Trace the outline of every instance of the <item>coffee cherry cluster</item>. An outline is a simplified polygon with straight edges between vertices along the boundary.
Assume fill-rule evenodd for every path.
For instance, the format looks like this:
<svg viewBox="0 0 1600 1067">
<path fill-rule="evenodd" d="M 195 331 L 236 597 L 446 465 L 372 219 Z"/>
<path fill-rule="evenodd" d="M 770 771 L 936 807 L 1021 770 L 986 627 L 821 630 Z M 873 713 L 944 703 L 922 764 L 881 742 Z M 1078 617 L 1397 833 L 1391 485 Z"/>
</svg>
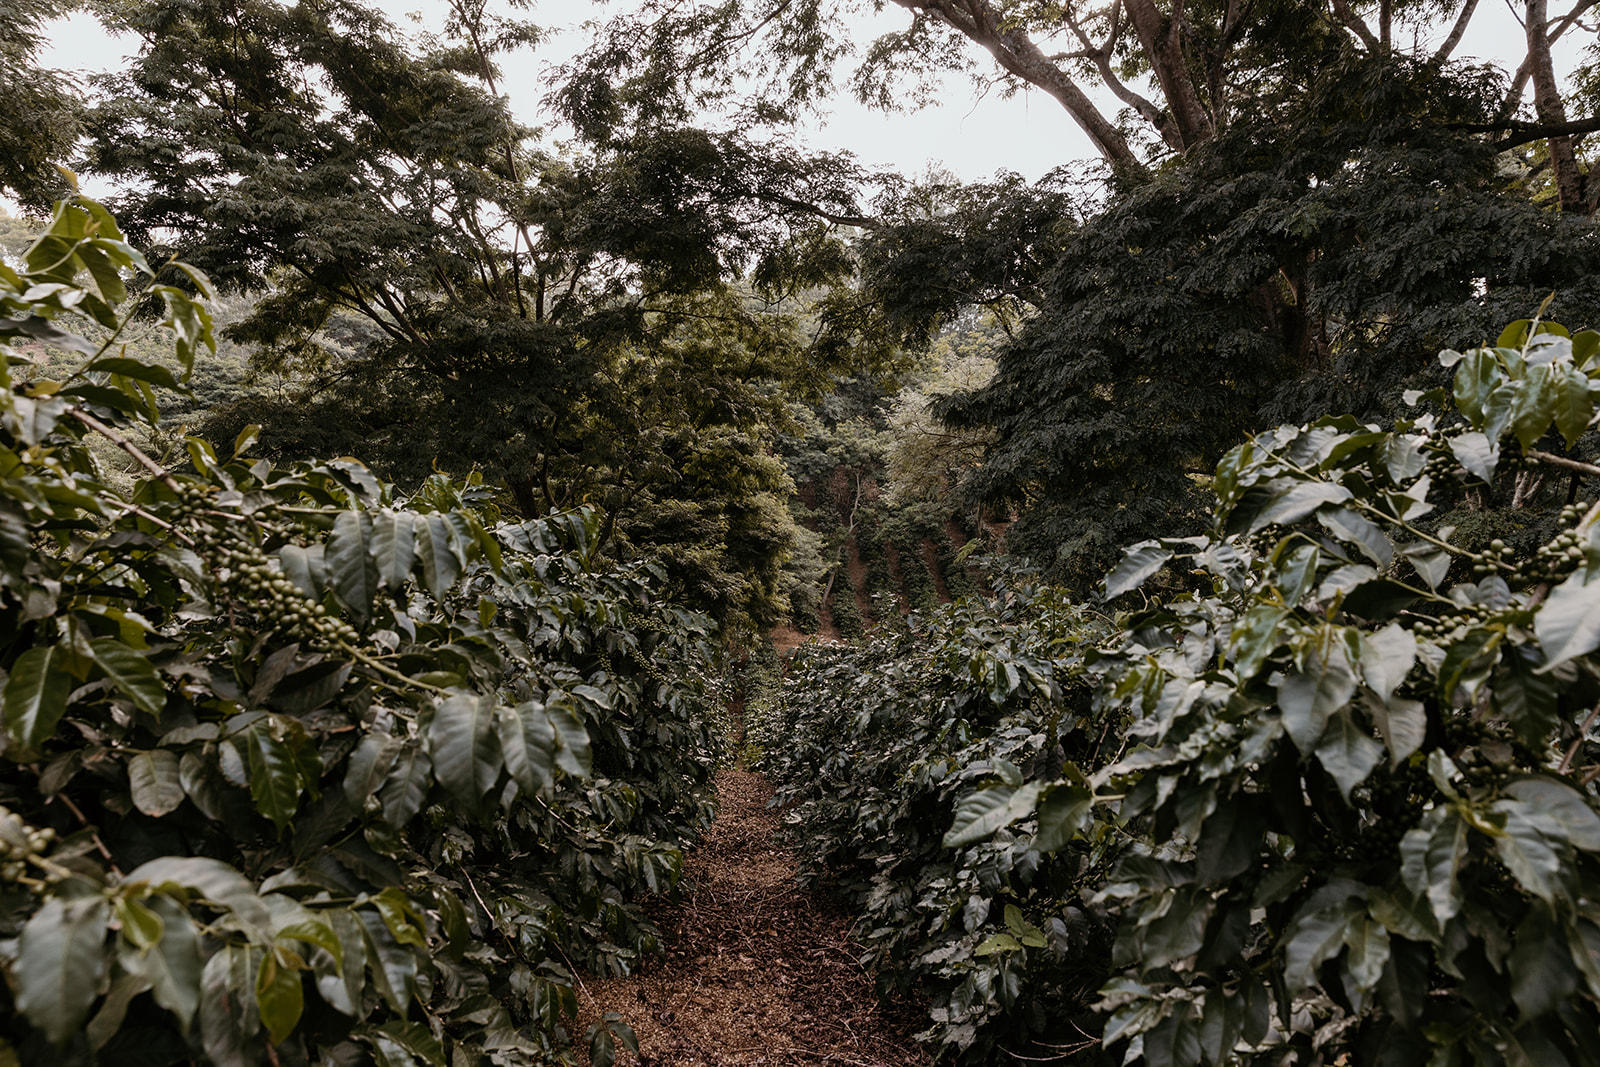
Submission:
<svg viewBox="0 0 1600 1067">
<path fill-rule="evenodd" d="M 244 537 L 236 528 L 220 531 L 210 527 L 202 527 L 196 539 L 220 586 L 231 596 L 249 605 L 252 611 L 270 622 L 278 629 L 321 649 L 359 641 L 358 632 L 342 620 L 328 613 L 320 603 L 308 596 L 271 561 L 257 543 Z"/>
<path fill-rule="evenodd" d="M 55 832 L 48 828 L 31 828 L 20 816 L 0 805 L 0 881 L 15 883 L 24 878 L 29 861 L 43 854 L 55 838 Z M 45 882 L 59 881 L 59 874 L 52 864 L 44 869 Z"/>
<path fill-rule="evenodd" d="M 1505 569 L 1501 565 L 1511 550 L 1502 539 L 1496 538 L 1485 548 L 1478 553 L 1478 558 L 1473 564 L 1471 569 L 1474 576 L 1482 577 L 1501 572 Z"/>
<path fill-rule="evenodd" d="M 1412 633 L 1419 638 L 1427 639 L 1439 644 L 1451 644 L 1465 639 L 1473 628 L 1484 625 L 1500 614 L 1499 610 L 1482 605 L 1461 605 L 1449 614 L 1439 616 L 1430 620 L 1419 621 L 1412 626 Z"/>
<path fill-rule="evenodd" d="M 1572 526 L 1589 510 L 1586 502 L 1581 502 L 1563 508 L 1560 517 L 1562 524 L 1568 527 L 1536 551 L 1528 577 L 1542 581 L 1558 579 L 1571 571 L 1584 560 L 1584 537 Z"/>
<path fill-rule="evenodd" d="M 1448 447 L 1439 445 L 1430 448 L 1422 473 L 1434 481 L 1438 481 L 1448 477 L 1458 477 L 1465 474 L 1465 470 Z"/>
<path fill-rule="evenodd" d="M 212 487 L 198 482 L 178 482 L 169 485 L 177 500 L 168 508 L 168 512 L 176 521 L 194 517 L 211 506 Z"/>
</svg>

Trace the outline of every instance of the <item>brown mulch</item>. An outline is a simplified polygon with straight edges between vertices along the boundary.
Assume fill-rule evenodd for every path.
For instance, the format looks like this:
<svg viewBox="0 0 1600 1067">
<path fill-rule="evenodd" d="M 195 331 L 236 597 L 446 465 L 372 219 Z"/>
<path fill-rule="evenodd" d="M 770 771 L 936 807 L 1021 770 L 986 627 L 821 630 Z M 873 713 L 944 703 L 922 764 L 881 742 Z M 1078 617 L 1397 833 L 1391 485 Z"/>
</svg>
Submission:
<svg viewBox="0 0 1600 1067">
<path fill-rule="evenodd" d="M 600 1012 L 617 1011 L 637 1032 L 641 1056 L 619 1054 L 618 1063 L 654 1067 L 848 1065 L 852 1067 L 921 1067 L 929 1062 L 910 1036 L 919 1026 L 914 1014 L 897 1016 L 878 1007 L 871 978 L 856 961 L 846 922 L 796 886 L 797 860 L 777 842 L 778 818 L 766 805 L 773 789 L 760 774 L 729 768 L 718 775 L 720 813 L 701 844 L 686 859 L 687 890 L 681 902 L 655 915 L 664 932 L 666 952 L 631 977 L 586 982 L 580 1035 Z"/>
</svg>

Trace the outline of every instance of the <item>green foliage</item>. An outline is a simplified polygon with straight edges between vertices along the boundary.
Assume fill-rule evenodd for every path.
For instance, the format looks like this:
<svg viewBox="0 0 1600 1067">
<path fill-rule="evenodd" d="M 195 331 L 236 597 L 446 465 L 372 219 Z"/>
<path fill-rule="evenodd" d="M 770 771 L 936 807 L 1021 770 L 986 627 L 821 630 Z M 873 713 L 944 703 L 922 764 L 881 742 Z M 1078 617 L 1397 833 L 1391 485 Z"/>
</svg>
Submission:
<svg viewBox="0 0 1600 1067">
<path fill-rule="evenodd" d="M 1589 462 L 1600 405 L 1600 334 L 1523 320 L 1503 331 L 1494 347 L 1441 354 L 1451 386 L 1407 395 L 1418 410 L 1389 432 L 1346 415 L 1273 430 L 1231 450 L 1217 468 L 1211 533 L 1135 543 L 1104 583 L 1104 597 L 1133 606 L 1117 625 L 1096 624 L 1061 594 L 1013 593 L 994 607 L 960 606 L 859 648 L 809 650 L 796 662 L 764 748 L 814 867 L 849 892 L 872 965 L 931 994 L 932 1038 L 982 1059 L 993 1044 L 1026 1054 L 1025 1038 L 1065 1051 L 1074 1025 L 1096 1033 L 1107 1062 L 1177 1065 L 1307 1062 L 1376 1064 L 1589 1064 L 1600 1014 L 1599 916 L 1591 892 L 1600 846 L 1600 505 L 1600 467 Z M 1459 536 L 1451 515 L 1510 516 L 1516 537 Z"/>
<path fill-rule="evenodd" d="M 1498 80 L 1487 73 L 1355 56 L 1336 50 L 1313 55 L 1283 81 L 1266 82 L 1261 101 L 1206 144 L 1144 183 L 1128 185 L 1073 233 L 1047 282 L 1043 310 L 1002 354 L 993 384 L 945 410 L 962 427 L 991 429 L 998 441 L 973 480 L 974 489 L 997 506 L 1021 511 L 1007 543 L 1084 592 L 1114 563 L 1119 546 L 1158 531 L 1195 534 L 1206 526 L 1205 478 L 1226 449 L 1247 433 L 1337 410 L 1392 418 L 1402 389 L 1426 380 L 1429 366 L 1418 354 L 1493 337 L 1500 325 L 1556 291 L 1552 313 L 1582 323 L 1596 302 L 1600 247 L 1592 223 L 1540 209 L 1502 175 L 1494 148 L 1462 129 L 1492 117 L 1501 99 Z"/>
<path fill-rule="evenodd" d="M 1051 796 L 1045 820 L 1023 820 L 991 838 L 979 832 L 990 812 L 1038 799 L 1040 782 L 1055 779 L 1065 758 L 1093 767 L 1113 759 L 1117 742 L 1113 722 L 1093 711 L 1080 676 L 1084 656 L 1104 634 L 1107 624 L 1048 589 L 1022 587 L 993 602 L 970 600 L 911 617 L 906 627 L 881 627 L 859 646 L 807 645 L 797 653 L 772 700 L 749 711 L 751 741 L 760 749 L 806 865 L 804 876 L 840 891 L 859 916 L 854 935 L 885 989 L 927 997 L 932 1024 L 923 1037 L 968 1063 L 990 1063 L 1000 1047 L 1028 1053 L 1030 1042 L 1073 1041 L 1072 1017 L 1087 1025 L 1083 1004 L 1102 979 L 1111 928 L 1087 914 L 1075 899 L 1080 887 L 1093 884 L 1116 837 L 1108 823 L 1104 840 L 1041 856 L 1040 839 L 1059 819 Z M 971 782 L 999 772 L 1007 785 L 983 795 L 984 815 L 973 811 Z"/>
<path fill-rule="evenodd" d="M 124 190 L 115 205 L 133 232 L 208 270 L 224 290 L 251 293 L 257 304 L 227 335 L 255 349 L 262 369 L 297 373 L 290 391 L 236 397 L 207 414 L 213 437 L 262 424 L 264 454 L 277 458 L 356 454 L 384 476 L 412 488 L 436 469 L 503 482 L 524 518 L 587 504 L 603 512 L 606 545 L 668 553 L 685 595 L 720 620 L 758 630 L 782 616 L 778 569 L 793 537 L 776 502 L 789 487 L 767 453 L 791 391 L 818 388 L 837 368 L 864 359 L 863 350 L 801 315 L 790 295 L 848 276 L 846 249 L 819 216 L 849 210 L 854 170 L 846 161 L 808 157 L 771 142 L 677 125 L 641 127 L 575 153 L 512 121 L 496 86 L 499 51 L 532 38 L 529 26 L 496 27 L 481 5 L 460 5 L 446 38 L 411 40 L 362 3 L 103 2 L 97 6 L 110 25 L 143 41 L 131 69 L 103 79 L 89 122 L 89 167 Z"/>
<path fill-rule="evenodd" d="M 67 163 L 79 130 L 81 108 L 76 87 L 64 73 L 38 67 L 35 57 L 44 44 L 43 30 L 47 22 L 77 6 L 76 0 L 7 0 L 3 13 L 7 31 L 0 39 L 0 85 L 4 85 L 4 107 L 0 109 L 0 189 L 31 209 L 45 209 L 68 188 L 69 177 L 56 168 Z"/>
<path fill-rule="evenodd" d="M 407 500 L 354 461 L 282 465 L 249 456 L 253 430 L 225 451 L 190 437 L 184 467 L 163 469 L 129 439 L 158 420 L 152 387 L 176 385 L 166 366 L 132 358 L 115 344 L 123 295 L 166 301 L 166 329 L 184 370 L 213 340 L 206 306 L 160 278 L 177 271 L 204 294 L 205 276 L 175 264 L 152 271 L 97 203 L 65 202 L 19 271 L 0 266 L 0 328 L 7 379 L 0 421 L 0 665 L 5 671 L 0 759 L 0 955 L 6 970 L 0 1057 L 80 1063 L 530 1063 L 561 1056 L 574 1003 L 572 968 L 625 972 L 657 942 L 638 900 L 673 889 L 685 843 L 710 819 L 709 776 L 719 753 L 709 622 L 658 598 L 659 566 L 602 562 L 599 515 L 583 511 L 503 524 L 480 482 L 431 478 Z M 89 440 L 110 441 L 143 468 L 126 491 L 106 485 Z M 37 373 L 35 339 L 83 355 L 58 379 Z M 96 347 L 72 330 L 74 317 L 104 326 L 111 339 Z M 624 1023 L 608 1019 L 592 1037 L 599 1044 L 632 1039 Z"/>
<path fill-rule="evenodd" d="M 1147 1064 L 1283 1063 L 1286 1056 L 1361 1063 L 1579 1064 L 1595 1062 L 1592 1035 L 1600 1019 L 1599 915 L 1590 891 L 1600 850 L 1600 744 L 1594 735 L 1600 678 L 1600 508 L 1529 487 L 1547 474 L 1572 474 L 1595 486 L 1600 469 L 1563 455 L 1593 431 L 1600 392 L 1600 335 L 1520 322 L 1503 332 L 1496 347 L 1441 355 L 1453 375 L 1450 418 L 1420 415 L 1389 433 L 1346 416 L 1271 431 L 1233 449 L 1218 466 L 1212 535 L 1137 544 L 1107 581 L 1107 596 L 1128 596 L 1163 566 L 1206 574 L 1208 588 L 1151 602 L 1092 665 L 1101 716 L 1129 715 L 1135 748 L 1089 777 L 1108 809 L 1140 836 L 1091 899 L 1121 914 L 1111 979 L 1102 990 L 1103 1042 Z M 1470 494 L 1511 494 L 1555 512 L 1560 531 L 1538 550 L 1518 553 L 1500 538 L 1474 551 L 1455 543 L 1453 527 L 1432 525 L 1433 510 Z M 1042 789 L 1082 788 L 1070 775 Z"/>
</svg>

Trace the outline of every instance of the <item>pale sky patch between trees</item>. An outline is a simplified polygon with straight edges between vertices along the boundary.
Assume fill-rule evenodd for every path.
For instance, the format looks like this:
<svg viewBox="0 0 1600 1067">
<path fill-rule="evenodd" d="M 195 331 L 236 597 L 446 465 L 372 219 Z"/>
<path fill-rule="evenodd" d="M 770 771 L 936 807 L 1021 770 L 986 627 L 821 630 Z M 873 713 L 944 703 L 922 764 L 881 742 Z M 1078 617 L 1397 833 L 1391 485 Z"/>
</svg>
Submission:
<svg viewBox="0 0 1600 1067">
<path fill-rule="evenodd" d="M 864 106 L 842 89 L 828 105 L 829 110 L 801 124 L 801 142 L 818 149 L 851 151 L 867 165 L 912 176 L 937 169 L 964 181 L 982 180 L 1001 170 L 1014 171 L 1033 181 L 1062 164 L 1098 158 L 1094 146 L 1057 103 L 1032 87 L 1006 97 L 998 83 L 981 92 L 960 74 L 945 74 L 939 103 L 917 111 L 888 113 Z M 542 104 L 551 67 L 568 58 L 586 42 L 585 23 L 628 9 L 629 3 L 595 3 L 588 0 L 557 0 L 534 5 L 532 20 L 551 31 L 544 44 L 532 50 L 528 62 L 505 62 L 501 82 L 518 119 L 536 127 L 548 124 L 548 111 Z M 109 35 L 87 11 L 57 21 L 50 29 L 51 46 L 41 58 L 41 65 L 76 72 L 105 72 L 123 66 L 132 44 Z M 1510 8 L 1487 3 L 1475 15 L 1455 55 L 1463 59 L 1484 59 L 1506 69 L 1520 60 L 1525 46 L 1522 28 Z M 399 26 L 427 31 L 442 25 L 445 0 L 382 0 L 374 4 Z M 881 11 L 858 16 L 861 43 L 905 26 L 910 14 L 891 5 Z M 1558 72 L 1572 70 L 1586 41 L 1575 33 L 1557 43 L 1554 57 Z M 1118 100 L 1097 85 L 1090 97 L 1109 115 L 1119 111 Z M 1449 27 L 1434 27 L 1434 36 L 1442 39 Z M 986 60 L 976 45 L 968 45 L 978 60 Z"/>
</svg>

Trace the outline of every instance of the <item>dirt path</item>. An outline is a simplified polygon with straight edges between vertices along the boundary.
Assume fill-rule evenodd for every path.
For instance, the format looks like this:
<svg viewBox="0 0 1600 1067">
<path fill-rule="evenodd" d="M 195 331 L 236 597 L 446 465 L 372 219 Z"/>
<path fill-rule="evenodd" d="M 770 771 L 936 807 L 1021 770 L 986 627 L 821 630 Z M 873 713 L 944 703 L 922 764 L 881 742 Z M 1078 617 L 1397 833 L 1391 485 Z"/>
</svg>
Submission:
<svg viewBox="0 0 1600 1067">
<path fill-rule="evenodd" d="M 844 920 L 829 913 L 795 886 L 795 857 L 777 843 L 777 816 L 766 807 L 772 788 L 759 774 L 731 768 L 718 774 L 720 809 L 716 822 L 685 864 L 691 888 L 681 903 L 658 914 L 668 952 L 629 978 L 587 983 L 586 1015 L 615 1010 L 637 1030 L 641 1056 L 619 1055 L 619 1063 L 655 1067 L 848 1065 L 852 1067 L 921 1067 L 928 1062 L 911 1038 L 916 1018 L 893 1019 L 877 1009 L 871 978 L 856 964 Z"/>
</svg>

